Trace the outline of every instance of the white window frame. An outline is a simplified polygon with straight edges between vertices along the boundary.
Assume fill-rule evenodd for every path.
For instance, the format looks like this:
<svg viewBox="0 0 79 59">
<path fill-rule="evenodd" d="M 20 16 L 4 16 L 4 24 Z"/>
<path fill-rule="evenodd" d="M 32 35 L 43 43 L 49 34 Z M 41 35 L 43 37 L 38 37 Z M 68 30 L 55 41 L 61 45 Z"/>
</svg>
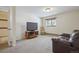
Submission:
<svg viewBox="0 0 79 59">
<path fill-rule="evenodd" d="M 50 19 L 46 19 L 46 27 L 56 27 L 56 19 L 54 18 L 48 18 Z"/>
</svg>

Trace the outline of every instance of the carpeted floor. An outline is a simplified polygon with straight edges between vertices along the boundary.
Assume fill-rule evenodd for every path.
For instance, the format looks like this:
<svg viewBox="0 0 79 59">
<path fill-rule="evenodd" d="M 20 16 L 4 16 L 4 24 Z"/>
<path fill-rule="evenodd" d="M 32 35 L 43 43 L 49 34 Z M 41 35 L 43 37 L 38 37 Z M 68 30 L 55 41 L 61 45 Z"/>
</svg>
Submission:
<svg viewBox="0 0 79 59">
<path fill-rule="evenodd" d="M 0 50 L 1 53 L 52 53 L 52 41 L 51 40 L 52 36 L 44 35 L 46 36 L 39 36 L 35 38 L 27 40 L 23 40 L 17 41 L 17 43 L 15 47 L 12 47 L 6 48 L 2 50 Z"/>
</svg>

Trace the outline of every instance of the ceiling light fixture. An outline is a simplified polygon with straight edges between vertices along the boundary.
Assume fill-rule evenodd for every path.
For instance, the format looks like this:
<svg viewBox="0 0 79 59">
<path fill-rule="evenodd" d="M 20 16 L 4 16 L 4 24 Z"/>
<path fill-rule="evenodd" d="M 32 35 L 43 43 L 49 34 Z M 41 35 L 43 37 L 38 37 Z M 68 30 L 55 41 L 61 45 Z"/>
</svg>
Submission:
<svg viewBox="0 0 79 59">
<path fill-rule="evenodd" d="M 54 9 L 49 7 L 48 8 L 44 8 L 43 11 L 46 12 L 50 12 Z"/>
</svg>

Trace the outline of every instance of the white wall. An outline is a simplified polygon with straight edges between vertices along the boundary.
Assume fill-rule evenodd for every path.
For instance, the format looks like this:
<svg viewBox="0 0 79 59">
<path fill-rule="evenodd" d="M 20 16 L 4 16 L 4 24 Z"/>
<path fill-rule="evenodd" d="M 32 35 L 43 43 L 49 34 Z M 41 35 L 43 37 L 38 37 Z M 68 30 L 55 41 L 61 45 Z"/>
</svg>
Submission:
<svg viewBox="0 0 79 59">
<path fill-rule="evenodd" d="M 38 23 L 38 27 L 39 27 L 40 21 L 38 17 L 35 16 L 35 15 L 29 12 L 27 12 L 26 8 L 23 8 L 23 7 L 16 7 L 16 37 L 17 37 L 17 40 L 22 39 L 26 30 L 26 22 L 37 22 Z M 39 29 L 39 28 L 38 29 Z"/>
<path fill-rule="evenodd" d="M 43 26 L 45 27 L 45 31 L 48 33 L 54 33 L 58 34 L 63 33 L 70 33 L 75 29 L 79 29 L 79 11 L 74 11 L 72 12 L 73 11 L 69 12 L 63 13 L 55 16 L 57 17 L 56 21 L 56 25 L 57 23 L 56 27 L 46 27 L 45 22 L 45 20 L 43 20 Z"/>
</svg>

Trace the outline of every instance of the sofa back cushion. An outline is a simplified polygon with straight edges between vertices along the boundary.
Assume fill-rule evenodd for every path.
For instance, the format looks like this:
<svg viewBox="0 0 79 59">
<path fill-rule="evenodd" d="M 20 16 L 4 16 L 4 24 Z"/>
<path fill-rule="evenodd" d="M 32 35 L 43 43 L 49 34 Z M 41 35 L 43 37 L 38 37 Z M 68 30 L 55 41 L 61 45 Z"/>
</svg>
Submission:
<svg viewBox="0 0 79 59">
<path fill-rule="evenodd" d="M 71 40 L 72 38 L 72 42 L 73 46 L 78 47 L 79 47 L 79 32 L 74 32 L 76 33 L 72 36 Z"/>
<path fill-rule="evenodd" d="M 70 36 L 69 42 L 71 42 L 78 36 L 79 30 L 74 30 Z"/>
</svg>

